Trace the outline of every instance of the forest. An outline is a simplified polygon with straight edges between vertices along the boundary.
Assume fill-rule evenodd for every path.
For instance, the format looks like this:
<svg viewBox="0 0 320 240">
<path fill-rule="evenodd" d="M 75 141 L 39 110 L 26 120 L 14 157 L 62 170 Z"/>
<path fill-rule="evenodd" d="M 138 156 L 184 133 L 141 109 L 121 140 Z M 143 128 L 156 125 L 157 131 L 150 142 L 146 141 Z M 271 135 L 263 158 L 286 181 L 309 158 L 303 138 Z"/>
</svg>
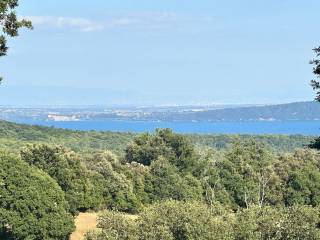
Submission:
<svg viewBox="0 0 320 240">
<path fill-rule="evenodd" d="M 307 147 L 307 139 L 295 136 L 263 136 L 259 137 L 239 136 L 229 139 L 224 136 L 179 135 L 168 129 L 159 129 L 154 133 L 135 134 L 92 132 L 81 132 L 21 125 L 1 122 L 7 126 L 1 129 L 1 143 L 6 137 L 11 142 L 10 146 L 1 145 L 0 194 L 0 239 L 68 239 L 75 228 L 74 219 L 80 212 L 100 212 L 98 231 L 89 231 L 86 236 L 86 240 L 115 239 L 263 239 L 320 239 L 320 215 L 318 210 L 320 202 L 320 155 L 318 151 Z M 76 139 L 85 137 L 83 148 L 75 148 Z M 292 139 L 296 139 L 298 147 L 286 145 Z M 272 148 L 272 145 L 278 145 L 279 141 L 283 143 L 283 149 Z M 220 147 L 222 141 L 227 144 Z M 25 139 L 26 131 L 29 138 Z M 12 145 L 17 148 L 12 151 Z"/>
<path fill-rule="evenodd" d="M 138 134 L 131 132 L 112 132 L 90 131 L 82 131 L 59 129 L 50 127 L 34 126 L 14 123 L 0 120 L 0 149 L 9 149 L 12 151 L 18 151 L 20 148 L 29 143 L 38 143 L 59 144 L 69 148 L 76 152 L 89 153 L 99 150 L 103 150 L 107 149 L 119 155 L 123 155 L 126 147 Z M 266 145 L 266 147 L 278 152 L 290 152 L 298 148 L 302 148 L 306 146 L 314 140 L 315 136 L 300 135 L 274 135 L 270 134 L 262 135 L 209 134 L 185 134 L 184 136 L 193 144 L 198 148 L 213 148 L 219 150 L 227 148 L 235 141 L 253 139 Z"/>
</svg>

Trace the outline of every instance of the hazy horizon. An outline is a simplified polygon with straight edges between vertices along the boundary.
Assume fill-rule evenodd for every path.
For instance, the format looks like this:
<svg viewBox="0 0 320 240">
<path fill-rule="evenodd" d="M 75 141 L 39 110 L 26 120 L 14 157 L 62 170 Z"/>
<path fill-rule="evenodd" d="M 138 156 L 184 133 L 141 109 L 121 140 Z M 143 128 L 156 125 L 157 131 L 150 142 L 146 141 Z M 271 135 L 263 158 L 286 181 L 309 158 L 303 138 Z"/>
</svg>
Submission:
<svg viewBox="0 0 320 240">
<path fill-rule="evenodd" d="M 72 104 L 63 104 L 55 103 L 51 104 L 31 103 L 32 104 L 26 103 L 15 102 L 7 103 L 0 103 L 0 107 L 7 108 L 22 108 L 20 109 L 27 108 L 25 109 L 32 108 L 37 108 L 42 109 L 49 108 L 59 108 L 63 109 L 74 108 L 98 108 L 125 109 L 134 108 L 138 109 L 149 108 L 174 108 L 183 107 L 187 108 L 190 107 L 213 108 L 215 107 L 220 108 L 233 108 L 252 107 L 256 107 L 271 106 L 292 104 L 301 103 L 308 103 L 313 102 L 319 104 L 314 100 L 308 101 L 300 100 L 302 101 L 297 101 L 262 103 L 248 103 L 242 102 L 244 103 L 239 102 L 231 103 L 233 102 L 228 103 L 214 102 L 202 102 L 180 103 L 182 104 L 174 103 L 140 103 L 142 104 L 136 103 L 102 103 L 94 104 L 96 103 L 88 104 L 78 104 L 80 103 Z"/>
<path fill-rule="evenodd" d="M 22 0 L 18 11 L 20 15 L 32 20 L 35 28 L 33 31 L 23 31 L 20 37 L 9 41 L 10 52 L 2 61 L 0 68 L 4 81 L 0 88 L 0 105 L 174 105 L 241 104 L 274 104 L 314 100 L 314 93 L 308 83 L 312 78 L 312 68 L 307 62 L 314 57 L 312 49 L 317 46 L 320 34 L 317 30 L 317 16 L 320 2 L 313 0 L 304 1 L 290 0 L 257 1 L 247 0 L 239 2 L 235 0 L 223 1 L 212 0 L 190 1 L 169 0 L 155 1 L 143 0 L 103 1 L 95 0 L 89 1 L 50 1 Z"/>
</svg>

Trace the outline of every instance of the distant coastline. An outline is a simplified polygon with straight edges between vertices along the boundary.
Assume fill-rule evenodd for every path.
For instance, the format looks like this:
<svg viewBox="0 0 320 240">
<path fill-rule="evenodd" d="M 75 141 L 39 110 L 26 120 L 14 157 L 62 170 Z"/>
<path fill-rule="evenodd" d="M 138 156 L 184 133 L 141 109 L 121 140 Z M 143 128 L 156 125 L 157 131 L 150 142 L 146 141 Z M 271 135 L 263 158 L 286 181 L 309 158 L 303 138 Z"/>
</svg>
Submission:
<svg viewBox="0 0 320 240">
<path fill-rule="evenodd" d="M 254 106 L 250 105 L 242 105 L 238 106 L 226 105 L 198 106 L 186 106 L 138 107 L 101 107 L 96 106 L 86 107 L 30 107 L 26 108 L 18 107 L 0 107 L 0 119 L 11 121 L 22 121 L 26 120 L 41 121 L 71 122 L 78 121 L 105 121 L 109 120 L 116 121 L 138 121 L 161 122 L 253 122 L 301 121 L 316 121 L 320 120 L 320 104 L 315 102 L 299 102 L 295 103 L 272 105 L 258 105 Z"/>
</svg>

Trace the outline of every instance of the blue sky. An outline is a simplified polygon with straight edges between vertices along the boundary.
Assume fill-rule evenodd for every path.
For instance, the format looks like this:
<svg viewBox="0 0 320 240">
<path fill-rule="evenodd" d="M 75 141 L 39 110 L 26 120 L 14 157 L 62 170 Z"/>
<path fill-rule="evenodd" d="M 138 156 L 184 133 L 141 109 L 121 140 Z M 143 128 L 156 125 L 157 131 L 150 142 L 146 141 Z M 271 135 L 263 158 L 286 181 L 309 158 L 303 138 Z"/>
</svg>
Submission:
<svg viewBox="0 0 320 240">
<path fill-rule="evenodd" d="M 32 0 L 21 0 L 18 14 L 33 20 L 35 29 L 29 32 L 23 31 L 20 37 L 9 41 L 10 49 L 9 56 L 1 59 L 0 72 L 6 78 L 0 89 L 0 103 L 16 105 L 98 105 L 130 104 L 137 105 L 156 104 L 259 103 L 277 103 L 297 101 L 312 100 L 314 94 L 308 84 L 312 78 L 311 67 L 307 62 L 313 57 L 312 48 L 320 44 L 320 33 L 318 29 L 320 1 L 316 0 L 218 0 L 63 0 L 46 1 Z"/>
</svg>

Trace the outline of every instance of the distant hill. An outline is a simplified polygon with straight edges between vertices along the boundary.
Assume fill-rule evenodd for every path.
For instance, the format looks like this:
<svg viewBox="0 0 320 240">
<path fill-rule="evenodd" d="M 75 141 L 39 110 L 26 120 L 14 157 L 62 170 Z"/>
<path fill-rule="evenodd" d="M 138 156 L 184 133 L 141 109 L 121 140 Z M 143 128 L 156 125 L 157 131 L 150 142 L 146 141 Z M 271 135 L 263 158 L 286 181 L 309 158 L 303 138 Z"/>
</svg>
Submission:
<svg viewBox="0 0 320 240">
<path fill-rule="evenodd" d="M 27 123 L 35 121 L 91 121 L 111 119 L 115 120 L 134 120 L 170 121 L 260 121 L 279 121 L 298 120 L 302 121 L 307 120 L 320 120 L 320 103 L 314 102 L 297 102 L 295 103 L 272 105 L 249 105 L 201 106 L 155 107 L 78 107 L 35 108 L 0 107 L 0 119 L 10 121 Z"/>
<path fill-rule="evenodd" d="M 320 103 L 314 102 L 296 102 L 298 103 L 281 104 L 277 105 L 255 106 L 250 107 L 230 108 L 212 110 L 204 111 L 193 112 L 191 111 L 187 112 L 173 113 L 164 113 L 160 116 L 155 114 L 152 117 L 156 119 L 158 118 L 162 118 L 162 120 L 191 121 L 270 121 L 305 120 L 320 120 Z"/>
</svg>

